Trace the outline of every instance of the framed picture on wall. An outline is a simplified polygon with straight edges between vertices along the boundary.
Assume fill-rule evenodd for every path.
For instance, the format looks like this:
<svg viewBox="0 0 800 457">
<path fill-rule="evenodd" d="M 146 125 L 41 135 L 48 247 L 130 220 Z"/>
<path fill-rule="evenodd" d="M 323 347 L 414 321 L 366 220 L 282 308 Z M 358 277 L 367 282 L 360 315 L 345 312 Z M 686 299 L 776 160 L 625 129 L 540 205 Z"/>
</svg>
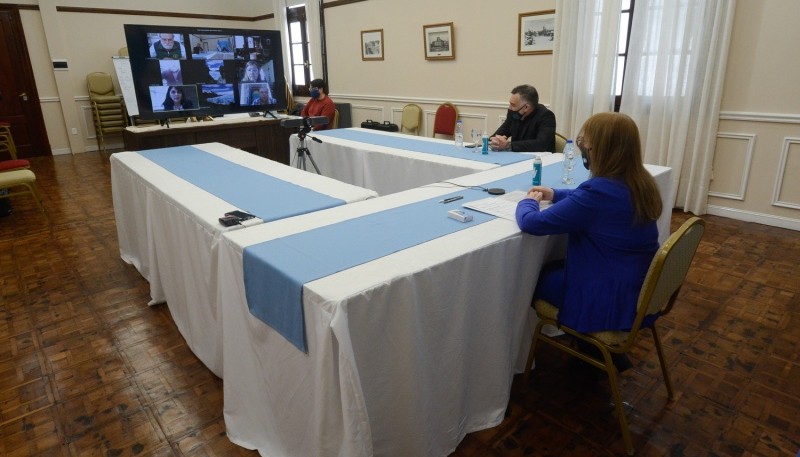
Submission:
<svg viewBox="0 0 800 457">
<path fill-rule="evenodd" d="M 384 60 L 384 50 L 383 29 L 378 29 L 374 30 L 361 31 L 361 44 L 362 60 L 368 61 L 369 60 Z"/>
<path fill-rule="evenodd" d="M 554 48 L 555 26 L 555 10 L 544 10 L 544 11 L 524 13 L 519 14 L 518 45 L 518 55 L 527 55 L 552 54 Z"/>
<path fill-rule="evenodd" d="M 426 60 L 450 60 L 455 59 L 455 44 L 454 39 L 453 22 L 428 25 L 423 25 L 423 33 L 425 53 Z"/>
</svg>

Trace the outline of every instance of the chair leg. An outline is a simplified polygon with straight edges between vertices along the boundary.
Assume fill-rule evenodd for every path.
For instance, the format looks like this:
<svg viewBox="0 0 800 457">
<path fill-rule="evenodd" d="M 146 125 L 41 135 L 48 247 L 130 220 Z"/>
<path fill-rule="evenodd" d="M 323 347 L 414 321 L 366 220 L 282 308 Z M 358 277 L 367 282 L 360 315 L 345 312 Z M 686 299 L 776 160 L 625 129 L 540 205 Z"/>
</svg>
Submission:
<svg viewBox="0 0 800 457">
<path fill-rule="evenodd" d="M 668 397 L 670 401 L 674 400 L 674 392 L 664 354 L 659 335 L 654 324 L 649 328 L 651 329 L 661 368 L 664 377 L 664 381 L 668 392 Z"/>
<path fill-rule="evenodd" d="M 40 210 L 40 211 L 45 218 L 46 219 L 48 219 L 47 214 L 44 208 L 43 204 L 42 199 L 35 184 L 31 184 L 30 189 L 31 187 L 31 192 Z"/>
<path fill-rule="evenodd" d="M 14 193 L 17 195 L 20 195 L 26 193 L 30 193 L 35 201 L 40 211 L 45 218 L 45 219 L 49 220 L 45 211 L 42 201 L 35 185 L 35 183 L 31 182 L 24 182 L 17 184 L 27 187 L 27 192 L 23 191 Z M 10 196 L 15 194 L 9 194 Z"/>
<path fill-rule="evenodd" d="M 524 374 L 523 387 L 523 391 L 526 390 L 529 383 L 529 379 L 535 354 L 535 351 L 538 339 L 541 334 L 541 330 L 544 324 L 544 321 L 540 320 L 535 328 L 529 353 Z"/>
<path fill-rule="evenodd" d="M 627 454 L 633 456 L 634 450 L 632 440 L 630 433 L 628 421 L 625 413 L 618 380 L 618 372 L 614 364 L 609 351 L 601 347 L 609 379 L 609 383 L 614 399 L 616 412 L 619 422 Z"/>
</svg>

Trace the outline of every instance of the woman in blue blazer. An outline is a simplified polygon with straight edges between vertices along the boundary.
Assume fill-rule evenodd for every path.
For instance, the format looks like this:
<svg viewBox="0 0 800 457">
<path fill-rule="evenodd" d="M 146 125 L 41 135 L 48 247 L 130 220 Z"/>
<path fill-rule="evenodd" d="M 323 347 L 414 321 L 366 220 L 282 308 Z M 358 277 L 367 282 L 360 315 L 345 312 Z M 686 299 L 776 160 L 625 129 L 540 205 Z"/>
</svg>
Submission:
<svg viewBox="0 0 800 457">
<path fill-rule="evenodd" d="M 592 177 L 573 190 L 535 186 L 530 189 L 526 198 L 519 202 L 516 212 L 517 225 L 524 231 L 535 235 L 568 234 L 566 261 L 546 265 L 540 274 L 534 297 L 544 299 L 559 308 L 558 318 L 561 323 L 580 332 L 629 329 L 635 317 L 638 295 L 652 259 L 659 246 L 656 222 L 662 211 L 662 204 L 655 180 L 643 166 L 641 142 L 638 129 L 632 118 L 620 113 L 600 113 L 588 118 L 576 140 L 585 165 Z M 553 206 L 540 212 L 539 202 L 543 200 L 552 200 Z"/>
</svg>

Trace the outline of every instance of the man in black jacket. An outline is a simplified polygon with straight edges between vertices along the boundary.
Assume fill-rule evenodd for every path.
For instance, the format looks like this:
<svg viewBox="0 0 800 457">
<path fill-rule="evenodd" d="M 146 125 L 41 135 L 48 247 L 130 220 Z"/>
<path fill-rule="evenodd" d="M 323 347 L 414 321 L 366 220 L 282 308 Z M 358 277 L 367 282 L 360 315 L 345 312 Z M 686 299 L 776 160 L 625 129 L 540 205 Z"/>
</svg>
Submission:
<svg viewBox="0 0 800 457">
<path fill-rule="evenodd" d="M 490 145 L 492 150 L 501 151 L 507 150 L 517 152 L 553 152 L 555 148 L 556 119 L 554 114 L 543 105 L 538 103 L 539 99 L 537 90 L 532 85 L 521 85 L 512 89 L 507 116 L 505 121 L 490 138 Z"/>
</svg>

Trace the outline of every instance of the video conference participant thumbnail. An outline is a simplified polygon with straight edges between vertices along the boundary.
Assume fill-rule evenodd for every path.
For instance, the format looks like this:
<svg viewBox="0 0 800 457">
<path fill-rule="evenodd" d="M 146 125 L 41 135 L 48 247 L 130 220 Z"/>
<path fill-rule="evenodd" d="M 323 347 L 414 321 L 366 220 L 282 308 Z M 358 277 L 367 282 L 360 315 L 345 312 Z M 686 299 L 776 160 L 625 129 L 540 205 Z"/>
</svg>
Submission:
<svg viewBox="0 0 800 457">
<path fill-rule="evenodd" d="M 185 52 L 183 48 L 182 35 L 174 33 L 148 33 L 148 39 L 150 46 L 150 57 L 158 59 L 186 59 Z"/>
<path fill-rule="evenodd" d="M 271 106 L 276 104 L 277 100 L 272 95 L 272 91 L 270 85 L 267 83 L 242 83 L 240 86 L 240 106 Z"/>
<path fill-rule="evenodd" d="M 170 86 L 150 86 L 150 96 L 153 111 L 172 111 L 198 109 L 198 97 L 196 85 L 172 85 Z"/>
</svg>

